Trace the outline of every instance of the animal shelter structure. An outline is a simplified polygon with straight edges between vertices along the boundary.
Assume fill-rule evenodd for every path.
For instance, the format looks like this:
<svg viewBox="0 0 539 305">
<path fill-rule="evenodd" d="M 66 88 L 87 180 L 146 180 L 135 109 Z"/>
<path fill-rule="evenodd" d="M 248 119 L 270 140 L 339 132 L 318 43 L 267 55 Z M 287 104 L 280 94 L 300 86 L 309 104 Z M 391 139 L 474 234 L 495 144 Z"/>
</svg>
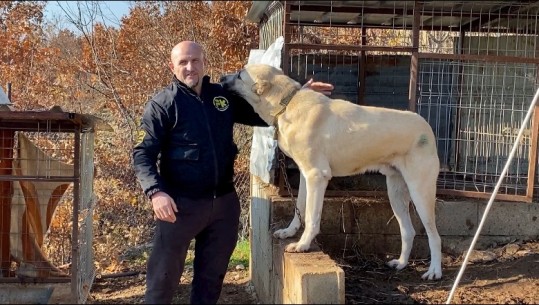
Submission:
<svg viewBox="0 0 539 305">
<path fill-rule="evenodd" d="M 332 83 L 335 87 L 331 97 L 345 99 L 357 104 L 415 111 L 427 120 L 435 133 L 441 169 L 437 182 L 437 195 L 447 201 L 437 206 L 438 226 L 447 251 L 459 249 L 455 244 L 467 241 L 477 223 L 483 205 L 479 200 L 489 198 L 498 182 L 539 84 L 539 1 L 254 1 L 245 19 L 260 24 L 260 49 L 266 49 L 280 36 L 284 37 L 281 66 L 285 73 L 301 83 L 311 79 Z M 266 152 L 267 165 L 252 168 L 252 238 L 263 245 L 269 243 L 269 247 L 253 247 L 253 281 L 262 299 L 282 301 L 287 299 L 275 291 L 287 285 L 281 283 L 267 285 L 268 279 L 281 272 L 274 269 L 275 248 L 267 234 L 282 214 L 292 215 L 293 207 L 276 204 L 297 194 L 299 172 L 293 161 L 276 151 L 261 149 Z M 401 239 L 390 237 L 396 226 L 383 225 L 393 213 L 370 205 L 344 204 L 349 201 L 386 197 L 385 178 L 376 172 L 356 176 L 332 179 L 325 194 L 326 230 L 322 224 L 321 244 L 343 247 L 351 237 L 364 249 L 379 250 L 366 236 L 377 235 L 381 243 L 399 243 Z M 536 106 L 532 119 L 526 126 L 512 161 L 495 199 L 503 203 L 484 235 L 499 237 L 515 236 L 536 239 L 539 231 L 537 201 L 539 197 L 536 168 L 537 164 L 539 113 Z M 511 227 L 515 217 L 523 226 Z M 267 137 L 264 132 L 255 130 L 262 138 Z M 388 217 L 377 222 L 381 214 Z"/>
<path fill-rule="evenodd" d="M 58 108 L 47 111 L 13 111 L 7 105 L 3 105 L 0 114 L 0 293 L 0 302 L 12 304 L 23 303 L 85 303 L 96 273 L 93 261 L 93 231 L 92 227 L 95 204 L 93 192 L 93 177 L 94 173 L 93 152 L 95 124 L 91 116 L 65 112 Z"/>
</svg>

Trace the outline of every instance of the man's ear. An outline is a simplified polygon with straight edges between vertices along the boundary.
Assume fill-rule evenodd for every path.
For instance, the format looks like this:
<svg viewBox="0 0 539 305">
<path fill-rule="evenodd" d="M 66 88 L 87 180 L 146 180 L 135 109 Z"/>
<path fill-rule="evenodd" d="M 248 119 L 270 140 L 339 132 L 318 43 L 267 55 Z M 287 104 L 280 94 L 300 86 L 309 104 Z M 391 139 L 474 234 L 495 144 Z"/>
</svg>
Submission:
<svg viewBox="0 0 539 305">
<path fill-rule="evenodd" d="M 271 87 L 271 83 L 265 80 L 261 80 L 259 81 L 253 85 L 253 92 L 260 96 L 261 95 L 268 91 Z"/>
<path fill-rule="evenodd" d="M 170 69 L 174 74 L 174 64 L 171 62 L 170 61 L 168 65 Z"/>
</svg>

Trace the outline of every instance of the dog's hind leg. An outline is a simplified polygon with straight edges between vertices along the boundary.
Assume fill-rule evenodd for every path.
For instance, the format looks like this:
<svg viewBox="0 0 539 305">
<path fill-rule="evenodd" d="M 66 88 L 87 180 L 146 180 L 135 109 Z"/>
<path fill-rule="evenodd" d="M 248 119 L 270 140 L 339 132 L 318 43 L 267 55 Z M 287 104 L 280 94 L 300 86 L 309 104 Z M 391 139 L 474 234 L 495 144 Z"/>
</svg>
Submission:
<svg viewBox="0 0 539 305">
<path fill-rule="evenodd" d="M 409 210 L 410 196 L 408 188 L 404 179 L 400 172 L 393 168 L 388 167 L 380 170 L 382 174 L 386 175 L 386 179 L 388 195 L 391 206 L 399 225 L 401 237 L 401 253 L 399 258 L 387 262 L 387 265 L 398 270 L 402 269 L 407 266 L 413 243 L 414 238 L 416 233 L 411 220 Z"/>
<path fill-rule="evenodd" d="M 302 219 L 304 219 L 305 215 L 306 195 L 306 184 L 304 175 L 300 172 L 300 181 L 298 193 L 298 196 L 296 200 L 296 208 L 294 211 L 294 215 L 293 219 L 287 228 L 278 230 L 275 231 L 273 235 L 277 238 L 284 239 L 294 236 L 300 228 Z"/>
<path fill-rule="evenodd" d="M 436 181 L 438 171 L 434 171 L 435 166 L 430 167 L 425 167 L 425 172 L 407 176 L 405 176 L 407 184 L 409 188 L 411 198 L 416 208 L 416 210 L 422 222 L 428 237 L 431 260 L 428 271 L 422 275 L 422 279 L 439 279 L 442 277 L 441 258 L 441 239 L 437 230 L 435 218 Z"/>
</svg>

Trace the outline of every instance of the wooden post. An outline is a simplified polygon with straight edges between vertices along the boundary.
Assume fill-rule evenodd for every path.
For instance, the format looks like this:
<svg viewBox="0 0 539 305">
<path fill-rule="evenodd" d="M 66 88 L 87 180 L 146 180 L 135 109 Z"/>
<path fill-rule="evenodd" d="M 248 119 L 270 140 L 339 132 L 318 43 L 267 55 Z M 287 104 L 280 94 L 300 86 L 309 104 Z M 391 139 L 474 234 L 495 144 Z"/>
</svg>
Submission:
<svg viewBox="0 0 539 305">
<path fill-rule="evenodd" d="M 0 180 L 0 251 L 0 270 L 3 277 L 9 277 L 9 271 L 11 262 L 10 255 L 10 236 L 11 214 L 11 204 L 13 193 L 13 188 L 12 181 L 6 181 Z M 7 129 L 0 129 L 0 176 L 7 176 L 12 175 L 13 152 L 14 138 L 14 131 Z"/>
</svg>

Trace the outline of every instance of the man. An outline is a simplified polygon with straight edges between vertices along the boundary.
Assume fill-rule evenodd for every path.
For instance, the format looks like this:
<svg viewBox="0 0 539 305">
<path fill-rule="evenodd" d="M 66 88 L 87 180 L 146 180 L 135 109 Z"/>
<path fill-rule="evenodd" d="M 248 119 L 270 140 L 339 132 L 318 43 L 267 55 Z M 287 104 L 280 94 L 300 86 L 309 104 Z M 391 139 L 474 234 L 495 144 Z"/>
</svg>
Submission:
<svg viewBox="0 0 539 305">
<path fill-rule="evenodd" d="M 151 201 L 157 222 L 152 253 L 149 258 L 147 268 L 147 288 L 145 298 L 146 303 L 170 303 L 178 286 L 191 240 L 195 239 L 194 273 L 190 302 L 194 304 L 215 304 L 218 300 L 229 261 L 237 241 L 240 211 L 240 204 L 233 184 L 234 160 L 238 151 L 233 139 L 233 124 L 240 123 L 255 126 L 267 126 L 246 101 L 224 90 L 220 84 L 210 83 L 209 77 L 204 75 L 204 54 L 202 46 L 192 41 L 182 41 L 172 49 L 169 66 L 174 75 L 172 83 L 154 96 L 146 105 L 141 124 L 145 134 L 142 140 L 133 150 L 135 172 L 144 192 Z M 327 94 L 333 89 L 333 85 L 310 81 L 305 85 Z M 157 165 L 159 159 L 159 171 Z"/>
</svg>

